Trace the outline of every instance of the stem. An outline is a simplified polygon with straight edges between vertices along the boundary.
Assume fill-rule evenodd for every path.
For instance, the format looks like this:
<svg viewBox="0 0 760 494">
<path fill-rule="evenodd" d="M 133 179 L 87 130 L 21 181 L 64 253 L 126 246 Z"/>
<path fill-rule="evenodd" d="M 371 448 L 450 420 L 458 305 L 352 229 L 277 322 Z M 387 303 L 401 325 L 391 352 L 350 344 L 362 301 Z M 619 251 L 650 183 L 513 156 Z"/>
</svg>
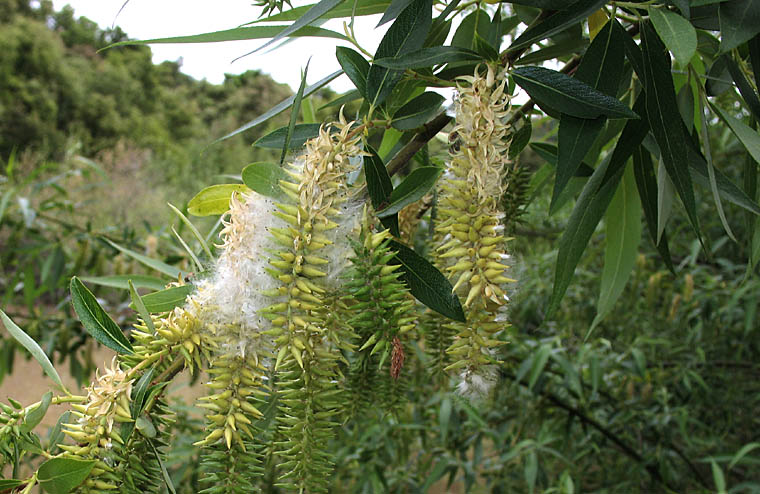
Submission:
<svg viewBox="0 0 760 494">
<path fill-rule="evenodd" d="M 532 392 L 536 393 L 545 398 L 556 407 L 564 410 L 568 413 L 578 418 L 581 422 L 594 428 L 614 444 L 625 454 L 638 463 L 643 465 L 654 481 L 658 482 L 673 492 L 679 492 L 676 488 L 668 483 L 662 476 L 657 466 L 653 464 L 648 464 L 644 458 L 621 438 L 593 418 L 588 416 L 578 409 L 567 403 L 552 393 L 544 390 L 539 392 L 532 390 Z M 516 376 L 510 372 L 503 369 L 501 371 L 502 375 L 526 388 L 530 389 L 527 383 L 523 382 L 522 380 L 518 381 Z"/>
</svg>

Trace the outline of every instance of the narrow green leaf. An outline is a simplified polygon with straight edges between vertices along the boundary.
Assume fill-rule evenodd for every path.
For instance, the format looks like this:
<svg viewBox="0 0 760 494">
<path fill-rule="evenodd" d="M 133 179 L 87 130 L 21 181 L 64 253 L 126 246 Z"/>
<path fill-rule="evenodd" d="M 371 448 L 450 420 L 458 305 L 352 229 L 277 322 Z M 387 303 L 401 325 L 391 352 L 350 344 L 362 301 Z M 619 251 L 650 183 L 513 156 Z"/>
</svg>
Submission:
<svg viewBox="0 0 760 494">
<path fill-rule="evenodd" d="M 515 66 L 531 65 L 535 65 L 545 61 L 565 57 L 579 52 L 588 46 L 588 40 L 584 38 L 578 38 L 566 43 L 558 43 L 529 53 L 523 56 L 514 63 Z"/>
<path fill-rule="evenodd" d="M 446 63 L 466 61 L 473 62 L 483 60 L 483 56 L 472 50 L 454 46 L 435 46 L 422 49 L 397 57 L 375 59 L 374 63 L 383 67 L 394 69 L 406 69 L 423 68 Z"/>
<path fill-rule="evenodd" d="M 659 159 L 657 170 L 657 218 L 656 241 L 659 243 L 664 232 L 668 221 L 672 215 L 673 206 L 675 194 L 675 189 L 664 165 L 662 158 Z"/>
<path fill-rule="evenodd" d="M 425 259 L 408 247 L 395 241 L 391 241 L 390 246 L 397 253 L 392 262 L 400 262 L 404 273 L 402 278 L 406 283 L 414 297 L 429 308 L 456 321 L 465 322 L 465 316 L 461 305 L 457 297 L 453 292 L 453 288 L 444 275 Z"/>
<path fill-rule="evenodd" d="M 148 391 L 151 386 L 151 382 L 155 369 L 154 367 L 150 367 L 140 378 L 135 385 L 133 399 L 130 405 L 130 414 L 133 419 L 137 419 L 141 414 L 147 402 Z"/>
<path fill-rule="evenodd" d="M 342 106 L 353 101 L 363 98 L 363 96 L 359 90 L 355 89 L 348 92 L 321 106 L 318 110 L 320 111 L 327 108 L 336 107 Z"/>
<path fill-rule="evenodd" d="M 279 35 L 278 40 L 288 36 L 297 37 L 323 37 L 347 40 L 345 35 L 323 28 L 311 26 L 306 26 L 294 29 L 290 26 L 262 26 L 242 27 L 226 30 L 200 34 L 142 40 L 130 40 L 118 42 L 108 46 L 107 48 L 128 45 L 171 44 L 224 42 L 230 41 L 273 38 Z M 281 34 L 288 30 L 286 35 Z"/>
<path fill-rule="evenodd" d="M 95 340 L 118 353 L 133 353 L 132 345 L 124 335 L 121 329 L 102 308 L 94 296 L 75 275 L 71 280 L 70 291 L 73 308 L 84 327 Z"/>
<path fill-rule="evenodd" d="M 515 132 L 509 145 L 508 155 L 508 159 L 512 160 L 516 159 L 523 150 L 529 143 L 532 135 L 532 124 L 530 118 L 523 120 L 522 126 Z"/>
<path fill-rule="evenodd" d="M 556 311 L 573 276 L 576 267 L 598 223 L 608 207 L 622 177 L 625 164 L 642 141 L 649 130 L 645 120 L 629 120 L 626 124 L 612 154 L 607 156 L 590 177 L 577 201 L 563 234 L 560 239 L 552 294 L 547 311 L 548 318 Z M 641 94 L 634 105 L 634 110 L 643 111 L 644 98 Z"/>
<path fill-rule="evenodd" d="M 393 188 L 391 179 L 381 158 L 373 148 L 369 147 L 367 149 L 369 155 L 365 156 L 363 166 L 368 191 L 373 208 L 377 210 L 384 208 L 389 203 Z M 382 224 L 396 237 L 400 237 L 398 218 L 397 214 L 381 219 Z"/>
<path fill-rule="evenodd" d="M 701 135 L 703 144 L 705 161 L 707 165 L 710 188 L 721 222 L 728 237 L 735 242 L 737 241 L 728 223 L 725 212 L 723 208 L 721 199 L 717 184 L 714 164 L 713 164 L 711 148 L 707 124 L 707 119 L 709 115 L 706 108 L 703 109 L 702 104 L 700 104 Z M 760 150 L 760 136 L 754 135 L 758 140 L 758 150 Z M 707 101 L 706 96 L 703 101 Z"/>
<path fill-rule="evenodd" d="M 271 37 L 271 39 L 261 46 L 254 50 L 238 58 L 238 59 L 257 52 L 271 45 L 304 29 L 310 28 L 314 29 L 310 24 L 329 12 L 345 0 L 321 0 L 301 16 L 297 20 L 274 35 L 266 37 Z M 343 39 L 348 39 L 342 35 L 337 35 Z"/>
<path fill-rule="evenodd" d="M 212 142 L 214 144 L 239 134 L 256 126 L 266 121 L 291 107 L 295 99 L 295 95 L 282 101 L 263 114 L 250 121 L 238 128 Z M 317 91 L 342 74 L 344 73 L 342 69 L 330 74 L 316 83 L 313 84 L 304 90 L 303 97 L 306 97 Z"/>
<path fill-rule="evenodd" d="M 145 305 L 142 300 L 142 298 L 137 291 L 131 280 L 129 280 L 128 283 L 132 304 L 137 310 L 143 321 L 151 332 L 155 332 L 155 327 L 152 319 Z"/>
<path fill-rule="evenodd" d="M 167 282 L 163 279 L 147 275 L 128 274 L 126 275 L 118 275 L 95 277 L 81 277 L 80 279 L 84 282 L 108 287 L 128 290 L 129 286 L 128 282 L 131 280 L 136 288 L 146 288 L 152 290 L 160 290 L 164 288 Z"/>
<path fill-rule="evenodd" d="M 322 124 L 316 123 L 295 125 L 291 137 L 288 149 L 296 149 L 301 147 L 310 139 L 318 136 L 320 128 Z M 281 127 L 260 138 L 252 146 L 271 149 L 282 149 L 285 144 L 288 127 Z"/>
<path fill-rule="evenodd" d="M 670 50 L 681 67 L 686 67 L 696 51 L 697 47 L 697 38 L 696 31 L 689 21 L 680 15 L 665 8 L 649 8 L 649 15 L 653 25 L 666 47 Z"/>
<path fill-rule="evenodd" d="M 457 29 L 450 44 L 454 46 L 471 50 L 475 50 L 475 34 L 479 34 L 482 37 L 487 37 L 490 30 L 490 20 L 487 13 L 482 9 L 477 9 L 464 18 Z"/>
<path fill-rule="evenodd" d="M 512 75 L 515 81 L 533 97 L 543 101 L 551 102 L 551 106 L 560 112 L 581 118 L 593 119 L 603 115 L 612 118 L 639 118 L 636 113 L 616 99 L 597 90 L 585 83 L 559 72 L 541 67 L 520 67 L 512 71 Z"/>
<path fill-rule="evenodd" d="M 188 202 L 188 213 L 197 216 L 203 216 L 218 215 L 226 213 L 229 209 L 229 203 L 231 198 L 234 193 L 244 193 L 248 191 L 248 187 L 242 184 L 221 184 L 207 187 L 202 190 Z"/>
<path fill-rule="evenodd" d="M 672 77 L 670 71 L 670 61 L 666 54 L 665 48 L 648 22 L 642 25 L 642 52 L 644 59 L 646 110 L 647 120 L 659 147 L 664 164 L 687 213 L 693 228 L 701 243 L 701 237 L 694 193 L 689 171 L 687 148 L 684 126 L 679 112 Z"/>
<path fill-rule="evenodd" d="M 576 72 L 575 78 L 612 97 L 616 95 L 623 71 L 624 53 L 624 32 L 615 19 L 607 22 L 597 35 L 582 59 Z M 550 208 L 550 214 L 555 213 L 557 206 L 557 200 L 565 186 L 569 181 L 603 129 L 606 118 L 584 119 L 565 114 L 560 119 L 558 138 L 558 150 L 557 173 Z"/>
<path fill-rule="evenodd" d="M 570 4 L 565 4 L 566 8 L 558 12 L 535 25 L 531 26 L 516 39 L 509 48 L 509 51 L 520 49 L 559 33 L 572 25 L 576 24 L 586 18 L 604 5 L 605 0 L 579 0 Z"/>
<path fill-rule="evenodd" d="M 719 191 L 722 197 L 732 203 L 756 215 L 760 215 L 760 206 L 718 169 L 714 168 L 715 180 Z M 695 182 L 706 188 L 710 188 L 709 174 L 704 157 L 697 151 L 689 147 L 687 148 L 691 176 Z"/>
<path fill-rule="evenodd" d="M 336 47 L 336 57 L 343 70 L 363 97 L 367 97 L 367 81 L 370 65 L 368 61 L 359 53 L 347 47 Z"/>
<path fill-rule="evenodd" d="M 95 464 L 95 460 L 82 460 L 64 457 L 56 457 L 45 461 L 39 468 L 37 472 L 37 478 L 40 485 L 48 494 L 67 494 L 86 480 Z"/>
<path fill-rule="evenodd" d="M 543 142 L 534 142 L 530 144 L 530 148 L 550 164 L 555 167 L 557 166 L 558 152 L 558 147 L 552 144 Z M 582 162 L 574 174 L 575 177 L 588 177 L 593 174 L 594 170 L 591 166 L 584 162 Z"/>
<path fill-rule="evenodd" d="M 420 127 L 439 113 L 439 109 L 445 98 L 438 93 L 430 92 L 425 92 L 409 101 L 397 111 L 394 115 L 391 123 L 392 127 L 402 131 L 412 130 Z"/>
<path fill-rule="evenodd" d="M 735 0 L 721 3 L 719 9 L 719 16 L 721 36 L 720 49 L 721 53 L 726 53 L 754 37 L 760 32 L 760 0 Z"/>
<path fill-rule="evenodd" d="M 756 131 L 715 104 L 711 103 L 711 107 L 716 113 L 730 128 L 737 138 L 742 144 L 756 162 L 760 164 L 760 134 Z"/>
<path fill-rule="evenodd" d="M 408 175 L 403 182 L 396 187 L 391 194 L 389 200 L 389 205 L 376 213 L 379 218 L 384 218 L 389 216 L 395 214 L 408 205 L 419 200 L 432 189 L 440 176 L 444 170 L 435 166 L 417 168 Z"/>
<path fill-rule="evenodd" d="M 439 422 L 441 438 L 442 443 L 445 444 L 447 435 L 448 434 L 452 410 L 452 404 L 451 399 L 446 395 L 441 401 L 441 405 L 439 411 Z"/>
<path fill-rule="evenodd" d="M 543 371 L 551 354 L 551 346 L 543 343 L 533 354 L 528 383 L 528 388 L 532 389 Z"/>
<path fill-rule="evenodd" d="M 152 441 L 148 441 L 151 447 L 157 461 L 160 467 L 163 479 L 165 483 L 170 494 L 176 494 L 176 490 L 174 486 L 170 476 L 158 451 Z"/>
<path fill-rule="evenodd" d="M 726 494 L 726 484 L 724 475 L 722 470 L 718 464 L 713 460 L 711 460 L 711 468 L 717 494 Z"/>
<path fill-rule="evenodd" d="M 159 313 L 169 311 L 185 303 L 186 298 L 194 289 L 193 285 L 182 285 L 165 289 L 160 291 L 147 294 L 141 297 L 143 303 L 148 313 Z M 136 309 L 133 304 L 129 304 L 131 308 Z"/>
<path fill-rule="evenodd" d="M 650 154 L 644 150 L 642 146 L 638 147 L 633 156 L 633 168 L 639 195 L 652 242 L 656 247 L 669 270 L 674 273 L 675 271 L 670 255 L 666 233 L 664 232 L 658 243 L 657 234 L 658 215 L 657 200 L 657 182 Z"/>
<path fill-rule="evenodd" d="M 432 0 L 415 0 L 401 13 L 388 30 L 381 41 L 373 58 L 378 59 L 390 57 L 394 58 L 416 50 L 422 47 L 432 24 Z M 367 99 L 370 104 L 375 107 L 383 103 L 403 75 L 403 71 L 389 69 L 373 64 L 369 68 L 367 83 Z"/>
<path fill-rule="evenodd" d="M 289 180 L 289 176 L 285 172 L 280 166 L 274 163 L 264 162 L 259 162 L 248 165 L 244 168 L 242 174 L 243 181 L 247 187 L 262 195 L 283 201 L 286 197 L 279 184 L 281 180 Z"/>
<path fill-rule="evenodd" d="M 175 267 L 125 248 L 106 238 L 102 239 L 116 249 L 128 256 L 133 258 L 146 266 L 162 273 L 173 279 L 178 279 L 181 275 L 181 271 Z"/>
<path fill-rule="evenodd" d="M 627 166 L 623 175 L 621 183 L 612 199 L 606 215 L 606 241 L 604 259 L 604 265 L 601 278 L 600 294 L 597 305 L 597 313 L 588 331 L 592 331 L 612 309 L 627 283 L 635 263 L 641 236 L 640 200 L 636 187 L 632 166 Z"/>
<path fill-rule="evenodd" d="M 188 228 L 193 234 L 199 242 L 204 252 L 210 260 L 213 257 L 209 247 L 205 239 L 191 221 L 177 208 L 170 203 L 167 203 L 168 205 Z"/>
<path fill-rule="evenodd" d="M 12 492 L 14 488 L 26 483 L 22 480 L 14 479 L 0 479 L 0 492 Z"/>
<path fill-rule="evenodd" d="M 37 361 L 41 366 L 43 370 L 64 392 L 68 392 L 55 368 L 45 353 L 36 341 L 27 334 L 19 327 L 0 309 L 0 319 L 4 326 L 11 336 L 23 346 Z"/>
<path fill-rule="evenodd" d="M 355 2 L 344 2 L 322 16 L 321 19 L 329 19 L 355 16 L 355 17 L 371 15 L 382 13 L 387 9 L 390 4 L 390 0 L 358 0 Z M 310 4 L 290 9 L 255 21 L 253 23 L 271 22 L 296 21 L 317 4 Z"/>
<path fill-rule="evenodd" d="M 43 395 L 39 405 L 32 409 L 27 411 L 23 423 L 18 429 L 23 433 L 29 433 L 42 421 L 51 403 L 53 394 L 50 390 Z"/>
<path fill-rule="evenodd" d="M 760 447 L 760 443 L 756 442 L 752 442 L 745 445 L 735 454 L 728 466 L 729 471 L 731 469 L 738 463 L 742 460 L 742 458 L 752 451 Z"/>
<path fill-rule="evenodd" d="M 55 425 L 51 430 L 49 436 L 47 449 L 50 453 L 55 454 L 60 444 L 64 442 L 65 436 L 63 432 L 63 424 L 71 423 L 70 421 L 71 411 L 67 410 L 60 415 Z"/>
<path fill-rule="evenodd" d="M 390 4 L 384 13 L 378 24 L 374 27 L 377 28 L 397 18 L 402 11 L 410 4 L 412 0 L 392 0 Z"/>
<path fill-rule="evenodd" d="M 301 75 L 301 82 L 295 96 L 291 112 L 289 124 L 286 132 L 279 163 L 281 167 L 284 162 L 290 147 L 291 138 L 294 131 L 300 110 L 301 103 L 306 85 L 306 80 L 311 59 L 310 57 Z"/>
</svg>

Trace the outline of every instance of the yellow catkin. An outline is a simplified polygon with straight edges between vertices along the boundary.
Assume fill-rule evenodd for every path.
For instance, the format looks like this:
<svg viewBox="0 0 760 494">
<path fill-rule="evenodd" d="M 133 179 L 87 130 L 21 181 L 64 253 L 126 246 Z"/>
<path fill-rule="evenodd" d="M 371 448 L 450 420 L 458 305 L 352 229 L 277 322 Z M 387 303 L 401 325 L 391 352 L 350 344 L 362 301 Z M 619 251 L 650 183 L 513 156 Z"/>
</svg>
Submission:
<svg viewBox="0 0 760 494">
<path fill-rule="evenodd" d="M 504 191 L 508 147 L 512 129 L 506 124 L 510 98 L 505 92 L 505 80 L 494 73 L 493 68 L 489 66 L 483 75 L 478 69 L 473 76 L 462 77 L 455 103 L 457 124 L 454 129 L 459 145 L 452 153 L 440 189 L 438 216 L 435 226 L 437 245 L 435 252 L 437 264 L 455 287 L 455 291 L 465 305 L 466 323 L 452 323 L 457 334 L 447 352 L 455 360 L 447 369 L 459 371 L 466 381 L 483 366 L 495 362 L 490 350 L 501 343 L 494 336 L 507 326 L 505 312 L 508 299 L 505 285 L 513 281 L 509 276 L 502 221 L 503 213 L 500 209 L 500 199 Z"/>
</svg>

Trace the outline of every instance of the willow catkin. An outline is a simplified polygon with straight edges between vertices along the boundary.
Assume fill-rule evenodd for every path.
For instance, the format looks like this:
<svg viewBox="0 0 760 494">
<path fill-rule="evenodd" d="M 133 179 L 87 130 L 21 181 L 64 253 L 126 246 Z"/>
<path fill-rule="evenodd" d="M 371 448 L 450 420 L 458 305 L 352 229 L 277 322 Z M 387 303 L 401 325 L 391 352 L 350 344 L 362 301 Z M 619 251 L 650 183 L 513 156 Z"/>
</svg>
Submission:
<svg viewBox="0 0 760 494">
<path fill-rule="evenodd" d="M 466 394 L 471 391 L 481 394 L 488 390 L 487 383 L 493 380 L 493 370 L 487 366 L 496 363 L 492 350 L 503 342 L 494 337 L 506 327 L 506 305 L 508 298 L 505 285 L 514 281 L 506 275 L 508 255 L 505 248 L 500 200 L 505 188 L 504 178 L 511 128 L 506 122 L 509 109 L 509 95 L 505 93 L 505 79 L 497 78 L 493 68 L 489 66 L 483 75 L 478 69 L 473 76 L 462 77 L 455 103 L 457 125 L 453 130 L 460 143 L 458 149 L 452 152 L 440 188 L 440 203 L 435 229 L 438 244 L 435 250 L 436 261 L 454 286 L 454 290 L 464 301 L 467 323 L 448 323 L 457 333 L 446 352 L 455 360 L 446 369 L 459 371 L 461 380 L 460 391 Z"/>
</svg>

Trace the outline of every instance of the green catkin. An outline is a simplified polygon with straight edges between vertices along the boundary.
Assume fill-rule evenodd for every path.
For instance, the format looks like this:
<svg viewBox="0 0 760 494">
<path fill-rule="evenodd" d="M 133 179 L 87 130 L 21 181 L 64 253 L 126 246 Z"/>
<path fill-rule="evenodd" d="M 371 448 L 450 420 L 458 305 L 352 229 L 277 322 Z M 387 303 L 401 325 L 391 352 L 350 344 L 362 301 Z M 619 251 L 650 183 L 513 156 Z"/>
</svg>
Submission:
<svg viewBox="0 0 760 494">
<path fill-rule="evenodd" d="M 351 233 L 357 220 L 346 179 L 356 168 L 355 159 L 361 155 L 359 134 L 351 131 L 351 125 L 341 119 L 331 132 L 324 126 L 317 137 L 307 142 L 305 154 L 293 164 L 289 173 L 293 180 L 280 182 L 281 188 L 290 199 L 290 203 L 278 204 L 279 217 L 287 221 L 287 227 L 270 229 L 273 239 L 281 247 L 270 259 L 269 274 L 281 284 L 272 294 L 272 304 L 262 311 L 271 322 L 271 329 L 267 332 L 273 339 L 278 385 L 278 425 L 284 440 L 276 445 L 282 474 L 279 485 L 300 492 L 326 492 L 332 464 L 327 448 L 340 408 L 339 362 L 343 359 L 339 349 L 352 349 L 347 329 L 334 314 L 338 300 L 331 293 L 346 260 L 346 250 L 340 247 Z"/>
<path fill-rule="evenodd" d="M 399 382 L 405 352 L 401 339 L 414 328 L 417 315 L 414 310 L 414 302 L 407 287 L 400 279 L 400 264 L 390 264 L 395 256 L 389 245 L 392 235 L 386 230 L 371 234 L 371 227 L 366 211 L 359 240 L 353 243 L 354 255 L 351 259 L 353 265 L 347 276 L 348 280 L 344 286 L 348 294 L 345 298 L 350 316 L 348 323 L 354 329 L 359 341 L 359 349 L 352 355 L 348 381 L 350 394 L 348 417 L 353 416 L 372 405 L 379 405 L 388 410 L 396 408 L 402 402 L 403 386 Z"/>
<path fill-rule="evenodd" d="M 453 152 L 441 185 L 435 230 L 437 245 L 435 252 L 436 262 L 452 283 L 455 291 L 464 301 L 467 323 L 447 322 L 442 326 L 456 335 L 446 351 L 453 361 L 445 370 L 460 373 L 464 389 L 470 384 L 479 391 L 489 372 L 485 367 L 496 362 L 492 350 L 503 342 L 495 337 L 507 326 L 505 313 L 507 299 L 506 284 L 515 281 L 506 276 L 507 265 L 502 220 L 504 214 L 500 207 L 507 162 L 507 149 L 512 130 L 505 122 L 509 106 L 509 97 L 505 92 L 505 81 L 496 79 L 493 68 L 488 66 L 483 76 L 477 69 L 474 76 L 463 77 L 456 101 L 457 126 L 453 129 L 460 141 L 460 147 Z M 473 376 L 479 376 L 476 383 L 470 382 Z"/>
</svg>

